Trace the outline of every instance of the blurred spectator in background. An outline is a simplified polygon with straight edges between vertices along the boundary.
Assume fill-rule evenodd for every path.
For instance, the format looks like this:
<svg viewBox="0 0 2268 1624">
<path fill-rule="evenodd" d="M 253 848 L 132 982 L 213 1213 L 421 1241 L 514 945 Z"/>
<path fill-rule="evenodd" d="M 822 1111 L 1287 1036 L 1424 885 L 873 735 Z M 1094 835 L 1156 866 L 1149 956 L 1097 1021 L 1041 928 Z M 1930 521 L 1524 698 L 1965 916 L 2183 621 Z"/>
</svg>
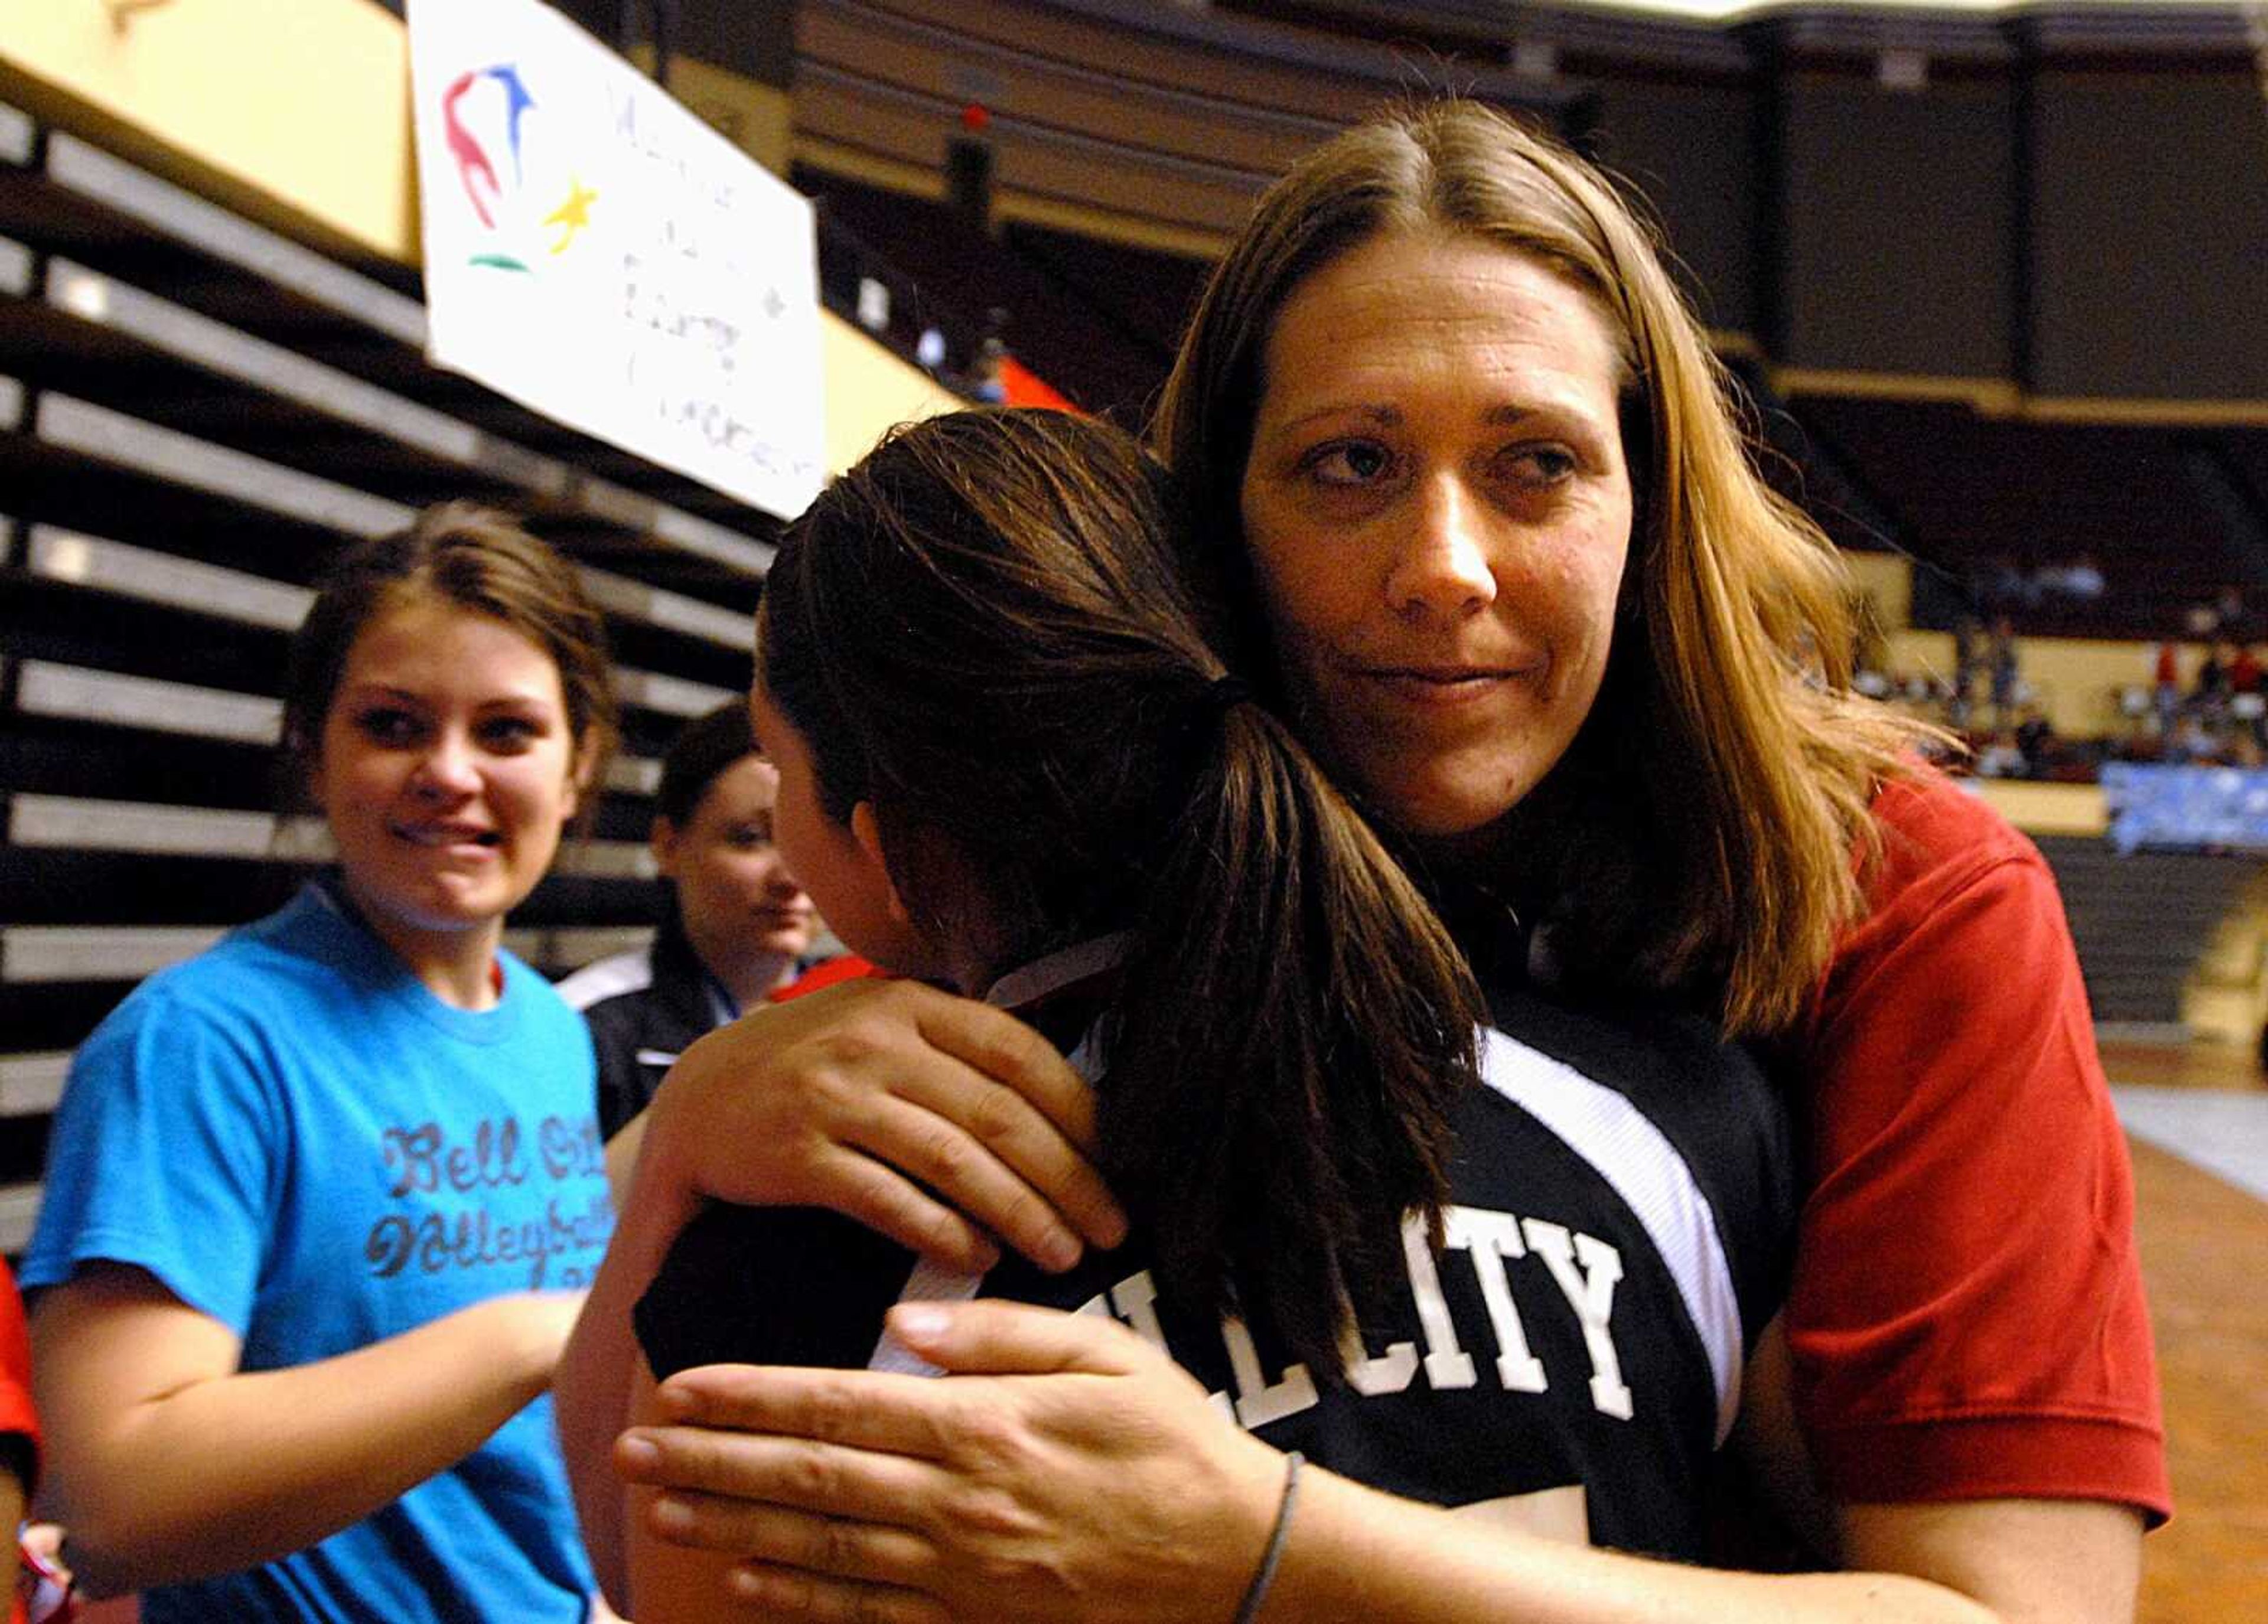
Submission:
<svg viewBox="0 0 2268 1624">
<path fill-rule="evenodd" d="M 2029 775 L 2029 763 L 2019 745 L 2014 729 L 2003 727 L 1976 754 L 1974 769 L 1977 775 L 1991 778 L 2022 778 Z"/>
<path fill-rule="evenodd" d="M 1009 396 L 1003 371 L 1007 350 L 998 337 L 987 337 L 982 343 L 973 365 L 969 379 L 969 393 L 974 399 L 983 403 L 997 405 L 1005 403 Z"/>
<path fill-rule="evenodd" d="M 2169 765 L 2205 766 L 2220 764 L 2223 756 L 2220 739 L 2204 712 L 2193 709 L 2180 716 L 2168 741 L 2164 761 Z"/>
<path fill-rule="evenodd" d="M 2013 736 L 2028 765 L 2029 776 L 2054 776 L 2060 763 L 2061 743 L 2046 712 L 2037 704 L 2025 704 Z"/>
<path fill-rule="evenodd" d="M 2014 711 L 2022 697 L 2016 640 L 2012 621 L 2005 614 L 1994 620 L 1990 649 L 1990 688 L 1995 726 L 2005 728 L 2011 725 Z"/>
<path fill-rule="evenodd" d="M 2209 713 L 2218 714 L 2225 705 L 2231 688 L 2231 668 L 2235 653 L 2235 646 L 2226 642 L 2216 642 L 2208 645 L 2205 656 L 2197 671 L 2194 697 Z"/>
<path fill-rule="evenodd" d="M 2042 602 L 2051 603 L 2059 599 L 2073 604 L 2092 603 L 2102 597 L 2107 583 L 2092 553 L 2081 553 L 2066 563 L 2043 565 L 2035 575 Z"/>
<path fill-rule="evenodd" d="M 2175 643 L 2169 640 L 2160 643 L 2154 664 L 2154 684 L 2155 708 L 2161 734 L 2169 739 L 2179 711 L 2181 697 L 2178 652 Z"/>
<path fill-rule="evenodd" d="M 2240 642 L 2235 647 L 2229 667 L 2229 711 L 2233 733 L 2240 742 L 2240 753 L 2249 757 L 2268 749 L 2268 696 L 2263 694 L 2263 666 L 2250 645 Z M 2240 764 L 2250 766 L 2258 762 L 2247 759 Z"/>
<path fill-rule="evenodd" d="M 1972 594 L 1978 606 L 1987 612 L 1995 614 L 2037 606 L 2041 592 L 2039 580 L 2007 555 L 1993 555 L 1980 561 L 1972 579 Z"/>
<path fill-rule="evenodd" d="M 1955 670 L 1947 719 L 1955 731 L 1965 731 L 1970 724 L 1984 655 L 1981 642 L 1982 625 L 1973 615 L 1964 615 L 1956 621 L 1953 632 Z"/>
<path fill-rule="evenodd" d="M 650 945 L 592 964 L 560 982 L 559 992 L 589 1025 L 597 1054 L 600 1128 L 608 1139 L 644 1107 L 683 1047 L 790 983 L 805 969 L 820 928 L 813 902 L 786 869 L 772 840 L 778 774 L 757 751 L 745 702 L 736 698 L 687 726 L 666 755 L 650 843 L 669 893 L 665 917 Z"/>
<path fill-rule="evenodd" d="M 2233 645 L 2228 661 L 2228 687 L 2232 697 L 2260 692 L 2263 667 L 2250 644 L 2239 643 Z"/>
</svg>

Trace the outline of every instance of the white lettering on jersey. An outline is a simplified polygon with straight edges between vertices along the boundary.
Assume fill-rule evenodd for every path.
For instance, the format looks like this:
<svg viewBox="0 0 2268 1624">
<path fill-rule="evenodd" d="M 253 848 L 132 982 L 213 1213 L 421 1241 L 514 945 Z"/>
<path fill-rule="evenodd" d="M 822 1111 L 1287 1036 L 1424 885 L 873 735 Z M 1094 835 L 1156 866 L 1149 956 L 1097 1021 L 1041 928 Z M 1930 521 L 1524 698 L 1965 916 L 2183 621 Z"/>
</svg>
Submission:
<svg viewBox="0 0 2268 1624">
<path fill-rule="evenodd" d="M 1156 1290 L 1150 1272 L 1142 1269 L 1111 1289 L 1108 1298 L 1118 1314 L 1146 1341 L 1160 1351 L 1171 1353 L 1155 1310 Z"/>
<path fill-rule="evenodd" d="M 1157 1294 L 1154 1282 L 1147 1270 L 1138 1271 L 1109 1290 L 1107 1301 L 1101 1295 L 1091 1299 L 1078 1311 L 1107 1316 L 1114 1310 L 1139 1336 L 1171 1358 L 1172 1353 L 1155 1310 Z M 1210 1403 L 1224 1421 L 1236 1422 L 1239 1418 L 1226 1393 L 1214 1391 L 1208 1395 Z"/>
<path fill-rule="evenodd" d="M 1590 1392 L 1595 1409 L 1624 1421 L 1633 1416 L 1633 1394 L 1621 1378 L 1619 1358 L 1611 1336 L 1610 1321 L 1615 1287 L 1624 1275 L 1620 1252 L 1585 1233 L 1572 1237 L 1564 1226 L 1529 1217 L 1521 1224 L 1530 1252 L 1542 1258 L 1577 1317 L 1592 1363 Z"/>
<path fill-rule="evenodd" d="M 1469 1253 L 1498 1348 L 1496 1368 L 1501 1385 L 1509 1392 L 1543 1393 L 1550 1385 L 1543 1364 L 1531 1352 L 1507 1275 L 1506 1260 L 1525 1255 L 1519 1221 L 1512 1214 L 1453 1206 L 1446 1212 L 1445 1238 L 1448 1248 L 1465 1250 Z"/>
<path fill-rule="evenodd" d="M 1406 1341 L 1392 1343 L 1382 1356 L 1374 1358 L 1368 1356 L 1357 1327 L 1350 1321 L 1344 1329 L 1341 1349 L 1345 1373 L 1351 1387 L 1363 1397 L 1377 1397 L 1402 1392 L 1410 1385 L 1418 1365 L 1415 1345 Z"/>
<path fill-rule="evenodd" d="M 1537 1393 L 1550 1390 L 1549 1374 L 1531 1347 L 1513 1285 L 1512 1263 L 1530 1257 L 1541 1261 L 1577 1319 L 1590 1360 L 1589 1393 L 1597 1411 L 1626 1421 L 1635 1413 L 1632 1392 L 1624 1381 L 1610 1326 L 1616 1288 L 1624 1274 L 1622 1254 L 1612 1246 L 1552 1222 L 1484 1209 L 1454 1206 L 1445 1209 L 1445 1247 L 1469 1254 L 1496 1345 L 1495 1373 L 1506 1391 Z M 1247 1326 L 1226 1317 L 1220 1328 L 1236 1393 L 1211 1393 L 1214 1408 L 1250 1429 L 1299 1414 L 1320 1402 L 1313 1376 L 1304 1363 L 1292 1363 L 1269 1381 Z M 1476 1386 L 1476 1361 L 1462 1348 L 1423 1223 L 1412 1218 L 1403 1227 L 1403 1248 L 1412 1294 L 1426 1346 L 1422 1363 L 1429 1385 L 1440 1391 Z M 1422 1363 L 1413 1343 L 1396 1342 L 1371 1357 L 1351 1324 L 1341 1343 L 1350 1386 L 1363 1397 L 1384 1396 L 1408 1389 Z M 1171 1355 L 1159 1315 L 1155 1282 L 1146 1269 L 1131 1275 L 1076 1312 L 1118 1317 L 1146 1341 Z"/>
<path fill-rule="evenodd" d="M 1462 1350 L 1435 1266 L 1424 1224 L 1410 1219 L 1403 1224 L 1403 1248 L 1416 1306 L 1428 1348 L 1424 1363 L 1429 1384 L 1437 1390 L 1469 1388 L 1476 1385 L 1476 1376 L 1472 1359 Z"/>
<path fill-rule="evenodd" d="M 1295 1363 L 1284 1369 L 1275 1384 L 1266 1384 L 1255 1344 L 1246 1326 L 1238 1319 L 1227 1318 L 1222 1322 L 1222 1332 L 1238 1393 L 1235 1403 L 1236 1417 L 1248 1430 L 1313 1407 L 1318 1400 L 1313 1378 L 1304 1363 Z"/>
</svg>

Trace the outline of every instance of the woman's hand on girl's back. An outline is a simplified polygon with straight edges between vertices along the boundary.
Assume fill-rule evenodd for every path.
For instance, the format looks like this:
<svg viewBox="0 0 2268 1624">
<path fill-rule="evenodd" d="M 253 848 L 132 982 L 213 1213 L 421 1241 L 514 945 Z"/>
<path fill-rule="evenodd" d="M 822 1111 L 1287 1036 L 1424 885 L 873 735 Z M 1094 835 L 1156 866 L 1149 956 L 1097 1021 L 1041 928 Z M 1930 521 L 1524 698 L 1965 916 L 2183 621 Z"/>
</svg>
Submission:
<svg viewBox="0 0 2268 1624">
<path fill-rule="evenodd" d="M 759 1616 L 778 1620 L 870 1619 L 909 1624 L 983 1618 L 1000 1623 L 1073 1617 L 1105 1624 L 1231 1618 L 1262 1560 L 1285 1488 L 1285 1457 L 1219 1415 L 1200 1385 L 1161 1352 L 1110 1319 L 982 1300 L 955 1304 L 901 1304 L 889 1323 L 911 1348 L 954 1373 L 939 1380 L 891 1373 L 720 1365 L 679 1373 L 656 1395 L 664 1422 L 625 1434 L 615 1458 L 626 1479 L 669 1491 L 646 1515 L 664 1542 L 744 1558 L 734 1586 Z"/>
<path fill-rule="evenodd" d="M 637 1154 L 638 1200 L 689 1209 L 705 1198 L 747 1205 L 818 1205 L 853 1217 L 946 1265 L 976 1271 L 995 1260 L 995 1238 L 1047 1268 L 1069 1268 L 1086 1242 L 1110 1246 L 1123 1238 L 1125 1219 L 1087 1157 L 1094 1142 L 1094 1101 L 1087 1085 L 1043 1037 L 1005 1012 L 914 982 L 859 979 L 753 1013 L 703 1038 L 681 1054 L 648 1113 Z"/>
</svg>

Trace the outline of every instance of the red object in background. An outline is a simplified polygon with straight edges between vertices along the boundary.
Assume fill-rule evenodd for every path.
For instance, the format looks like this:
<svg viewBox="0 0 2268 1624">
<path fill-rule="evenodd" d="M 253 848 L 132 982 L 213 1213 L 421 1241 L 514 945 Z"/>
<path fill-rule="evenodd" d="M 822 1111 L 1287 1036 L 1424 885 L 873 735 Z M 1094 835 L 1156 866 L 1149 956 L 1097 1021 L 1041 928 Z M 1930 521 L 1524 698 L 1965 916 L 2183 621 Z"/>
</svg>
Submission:
<svg viewBox="0 0 2268 1624">
<path fill-rule="evenodd" d="M 783 1003 L 846 981 L 865 977 L 882 977 L 885 973 L 860 957 L 847 954 L 820 964 L 792 982 L 767 995 L 767 1002 Z"/>
<path fill-rule="evenodd" d="M 1042 408 L 1077 413 L 1079 409 L 1070 400 L 1010 355 L 1002 357 L 1000 375 L 1005 392 L 1005 403 L 1012 407 Z"/>
<path fill-rule="evenodd" d="M 981 103 L 972 102 L 964 107 L 961 114 L 961 121 L 963 129 L 973 134 L 981 134 L 989 125 L 990 113 Z"/>
</svg>

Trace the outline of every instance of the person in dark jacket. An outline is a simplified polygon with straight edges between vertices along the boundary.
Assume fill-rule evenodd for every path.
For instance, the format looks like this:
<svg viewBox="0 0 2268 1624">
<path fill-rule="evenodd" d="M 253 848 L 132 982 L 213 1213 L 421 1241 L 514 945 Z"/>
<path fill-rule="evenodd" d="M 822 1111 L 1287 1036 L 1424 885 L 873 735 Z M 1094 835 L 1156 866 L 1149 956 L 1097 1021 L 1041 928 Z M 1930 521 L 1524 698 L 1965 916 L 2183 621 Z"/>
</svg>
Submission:
<svg viewBox="0 0 2268 1624">
<path fill-rule="evenodd" d="M 688 725 L 666 756 L 651 843 L 672 895 L 666 916 L 650 945 L 593 963 L 563 980 L 557 989 L 588 1023 L 598 1057 L 598 1117 L 608 1139 L 643 1109 L 684 1047 L 794 981 L 806 966 L 820 929 L 814 905 L 783 863 L 773 842 L 772 814 L 778 775 L 755 747 L 744 702 L 733 701 Z"/>
</svg>

